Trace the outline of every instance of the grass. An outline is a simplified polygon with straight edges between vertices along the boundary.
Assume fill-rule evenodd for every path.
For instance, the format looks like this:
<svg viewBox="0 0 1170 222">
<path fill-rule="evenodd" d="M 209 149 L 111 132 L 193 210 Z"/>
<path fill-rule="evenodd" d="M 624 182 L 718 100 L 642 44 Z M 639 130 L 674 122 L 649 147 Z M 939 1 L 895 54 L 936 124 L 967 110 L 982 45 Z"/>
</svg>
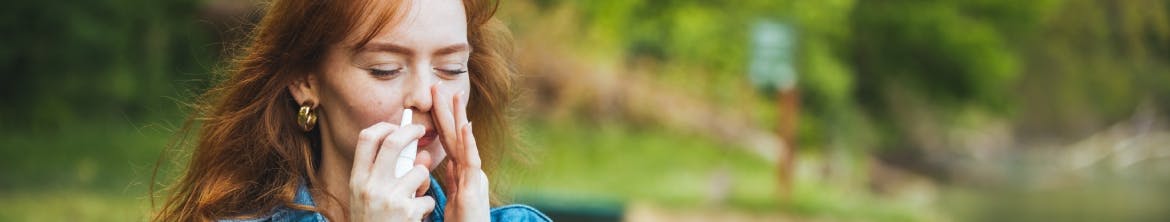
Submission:
<svg viewBox="0 0 1170 222">
<path fill-rule="evenodd" d="M 137 198 L 143 194 L 133 193 L 105 192 L 89 189 L 57 189 L 52 190 L 12 193 L 6 192 L 0 195 L 0 217 L 0 221 L 145 221 L 148 217 L 148 205 L 143 198 Z"/>
<path fill-rule="evenodd" d="M 722 147 L 702 138 L 673 135 L 661 130 L 639 129 L 617 124 L 612 124 L 538 123 L 534 122 L 527 126 L 527 140 L 538 158 L 528 168 L 529 172 L 515 181 L 517 192 L 588 196 L 592 199 L 612 201 L 649 200 L 686 205 L 695 205 L 721 198 L 711 197 L 705 194 L 713 193 L 711 180 L 717 177 L 728 178 L 730 193 L 723 199 L 745 205 L 768 205 L 774 195 L 771 188 L 775 183 L 772 167 L 765 161 L 731 147 Z"/>
<path fill-rule="evenodd" d="M 0 151 L 0 221 L 144 221 L 149 210 L 148 189 L 151 174 L 158 155 L 171 137 L 170 131 L 157 126 L 131 124 L 126 122 L 101 122 L 97 123 L 76 123 L 57 127 L 28 130 L 6 130 L 0 137 L 0 143 L 6 146 Z"/>
<path fill-rule="evenodd" d="M 646 202 L 679 210 L 706 208 L 724 208 L 749 213 L 782 213 L 810 218 L 824 218 L 834 221 L 924 221 L 936 219 L 934 210 L 911 204 L 907 201 L 882 199 L 862 190 L 837 184 L 817 178 L 815 169 L 823 162 L 814 156 L 802 159 L 797 183 L 789 203 L 778 202 L 776 171 L 775 166 L 743 149 L 720 144 L 700 135 L 689 135 L 652 127 L 636 127 L 621 123 L 546 122 L 534 121 L 525 126 L 530 147 L 538 158 L 525 167 L 516 166 L 519 176 L 513 179 L 512 191 L 519 196 L 519 201 L 560 208 L 564 205 L 587 206 L 591 209 L 612 209 L 631 202 Z"/>
</svg>

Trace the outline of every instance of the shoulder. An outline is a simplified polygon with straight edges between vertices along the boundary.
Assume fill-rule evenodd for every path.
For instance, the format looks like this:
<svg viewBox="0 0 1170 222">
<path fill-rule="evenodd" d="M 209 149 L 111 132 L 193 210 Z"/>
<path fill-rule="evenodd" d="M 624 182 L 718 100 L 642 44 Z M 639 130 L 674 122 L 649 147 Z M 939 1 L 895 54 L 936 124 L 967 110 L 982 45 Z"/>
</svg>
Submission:
<svg viewBox="0 0 1170 222">
<path fill-rule="evenodd" d="M 498 222 L 550 222 L 552 221 L 548 216 L 536 209 L 530 206 L 519 204 L 513 204 L 511 205 L 507 205 L 491 209 L 490 213 L 491 215 L 491 221 Z"/>
</svg>

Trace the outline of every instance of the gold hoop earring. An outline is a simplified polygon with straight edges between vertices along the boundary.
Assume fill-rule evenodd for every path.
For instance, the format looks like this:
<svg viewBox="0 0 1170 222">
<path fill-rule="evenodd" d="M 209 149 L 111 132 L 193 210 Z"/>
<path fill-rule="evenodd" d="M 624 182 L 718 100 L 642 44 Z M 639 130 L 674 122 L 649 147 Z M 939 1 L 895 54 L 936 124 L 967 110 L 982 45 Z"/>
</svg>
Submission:
<svg viewBox="0 0 1170 222">
<path fill-rule="evenodd" d="M 313 107 L 313 103 L 306 100 L 300 107 L 297 117 L 297 123 L 303 131 L 308 132 L 312 130 L 316 123 L 317 119 L 316 113 Z"/>
</svg>

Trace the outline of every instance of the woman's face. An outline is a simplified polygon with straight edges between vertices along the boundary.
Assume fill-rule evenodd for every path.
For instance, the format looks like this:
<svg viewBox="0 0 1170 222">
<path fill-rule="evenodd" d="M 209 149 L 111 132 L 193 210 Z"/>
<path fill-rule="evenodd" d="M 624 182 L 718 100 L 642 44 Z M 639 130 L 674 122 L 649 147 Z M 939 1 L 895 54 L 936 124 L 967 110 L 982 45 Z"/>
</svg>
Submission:
<svg viewBox="0 0 1170 222">
<path fill-rule="evenodd" d="M 359 131 L 379 122 L 399 124 L 403 109 L 413 109 L 413 123 L 426 126 L 426 135 L 419 139 L 418 146 L 419 151 L 427 151 L 431 156 L 431 170 L 446 156 L 437 136 L 438 131 L 432 117 L 432 104 L 436 102 L 451 102 L 450 98 L 432 98 L 431 87 L 435 86 L 445 92 L 469 92 L 470 88 L 468 64 L 471 49 L 467 39 L 466 15 L 461 0 L 420 0 L 407 4 L 410 8 L 403 11 L 408 13 L 400 22 L 385 27 L 363 48 L 354 48 L 358 34 L 351 34 L 347 41 L 330 49 L 322 66 L 322 72 L 308 80 L 317 94 L 319 118 L 318 126 L 322 132 L 323 143 L 330 143 L 340 157 L 352 159 Z"/>
</svg>

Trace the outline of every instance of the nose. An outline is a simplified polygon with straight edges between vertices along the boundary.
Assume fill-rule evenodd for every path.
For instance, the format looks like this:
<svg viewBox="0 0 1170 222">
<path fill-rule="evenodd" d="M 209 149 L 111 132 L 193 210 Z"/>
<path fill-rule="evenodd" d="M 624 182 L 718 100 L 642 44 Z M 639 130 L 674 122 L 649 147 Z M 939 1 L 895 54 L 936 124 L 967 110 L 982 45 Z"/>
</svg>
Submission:
<svg viewBox="0 0 1170 222">
<path fill-rule="evenodd" d="M 440 80 L 429 71 L 431 69 L 412 69 L 416 71 L 411 72 L 403 85 L 404 95 L 405 96 L 403 104 L 405 108 L 414 109 L 416 115 L 421 115 L 421 113 L 428 113 L 432 106 L 432 100 L 430 92 L 430 86 L 436 83 Z"/>
</svg>

